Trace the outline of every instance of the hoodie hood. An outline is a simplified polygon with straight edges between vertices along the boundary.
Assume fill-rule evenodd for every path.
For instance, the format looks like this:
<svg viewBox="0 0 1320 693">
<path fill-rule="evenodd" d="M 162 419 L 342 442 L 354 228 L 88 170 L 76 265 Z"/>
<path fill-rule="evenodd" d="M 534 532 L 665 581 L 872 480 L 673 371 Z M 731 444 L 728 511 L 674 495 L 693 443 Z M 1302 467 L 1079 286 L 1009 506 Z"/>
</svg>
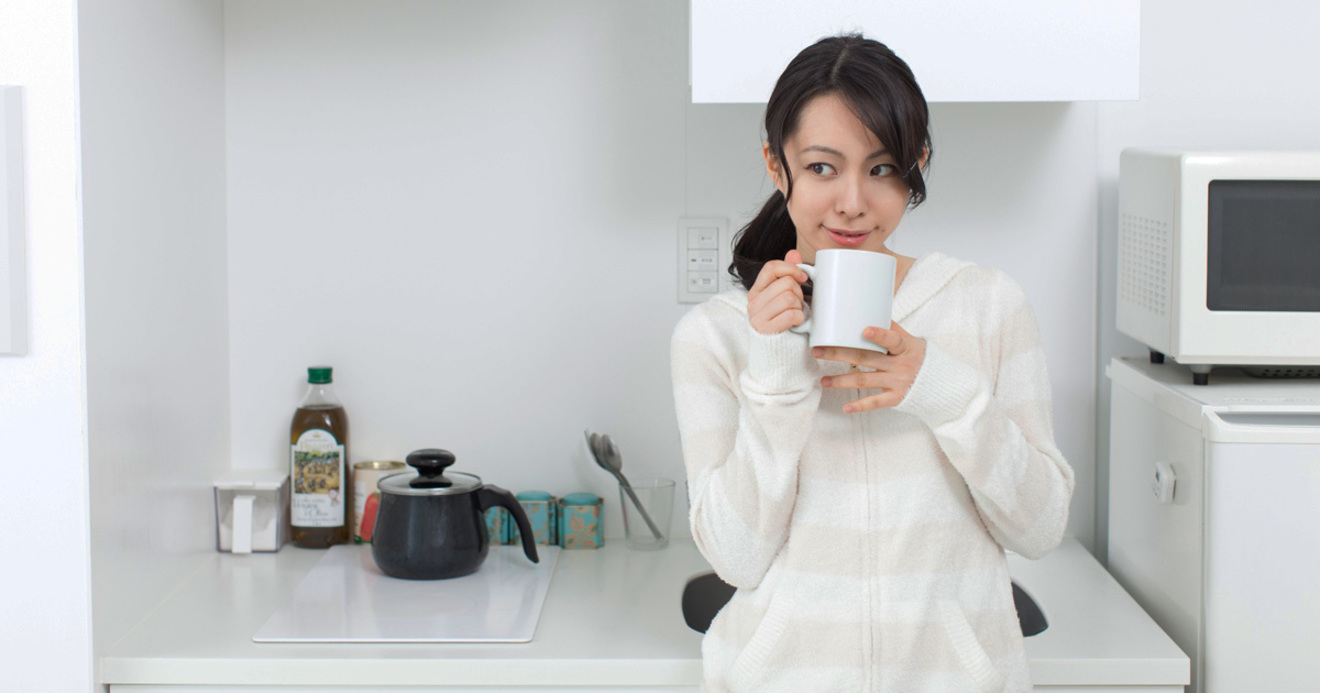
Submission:
<svg viewBox="0 0 1320 693">
<path fill-rule="evenodd" d="M 910 314 L 933 297 L 951 281 L 960 271 L 976 266 L 970 262 L 953 258 L 939 252 L 932 252 L 918 258 L 911 267 L 895 295 L 892 308 L 892 321 L 902 324 Z"/>
</svg>

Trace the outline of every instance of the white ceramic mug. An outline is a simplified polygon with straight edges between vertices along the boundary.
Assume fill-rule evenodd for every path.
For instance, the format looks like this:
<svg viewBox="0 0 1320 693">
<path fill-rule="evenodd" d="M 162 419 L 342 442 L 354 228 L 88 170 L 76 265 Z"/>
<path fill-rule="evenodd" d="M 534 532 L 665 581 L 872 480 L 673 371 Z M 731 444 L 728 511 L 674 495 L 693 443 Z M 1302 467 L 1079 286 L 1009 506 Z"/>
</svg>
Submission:
<svg viewBox="0 0 1320 693">
<path fill-rule="evenodd" d="M 884 348 L 864 338 L 863 331 L 868 327 L 890 328 L 896 268 L 896 257 L 884 253 L 862 250 L 828 249 L 815 252 L 815 265 L 797 265 L 812 279 L 813 285 L 809 317 L 803 324 L 791 328 L 794 332 L 810 334 L 810 346 L 842 346 L 886 353 Z"/>
</svg>

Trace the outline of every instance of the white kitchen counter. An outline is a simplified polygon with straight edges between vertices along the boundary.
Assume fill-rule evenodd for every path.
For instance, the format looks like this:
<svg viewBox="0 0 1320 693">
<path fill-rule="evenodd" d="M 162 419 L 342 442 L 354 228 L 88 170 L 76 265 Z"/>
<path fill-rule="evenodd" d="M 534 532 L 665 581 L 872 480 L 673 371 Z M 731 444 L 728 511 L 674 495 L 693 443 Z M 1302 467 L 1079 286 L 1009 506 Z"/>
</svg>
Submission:
<svg viewBox="0 0 1320 693">
<path fill-rule="evenodd" d="M 113 692 L 181 690 L 191 685 L 234 686 L 522 686 L 535 684 L 584 687 L 645 685 L 695 689 L 700 680 L 700 635 L 686 627 L 680 609 L 681 594 L 688 577 L 710 569 L 690 540 L 674 540 L 667 549 L 654 552 L 630 551 L 617 539 L 601 549 L 561 551 L 534 640 L 529 643 L 465 644 L 255 644 L 250 638 L 293 591 L 324 553 L 287 546 L 277 553 L 240 556 L 219 553 L 101 659 L 101 679 Z M 1189 660 L 1083 548 L 1072 538 L 1040 562 L 1009 556 L 1013 578 L 1042 606 L 1050 628 L 1025 641 L 1037 690 L 1060 691 L 1071 686 L 1145 686 L 1142 690 L 1181 690 L 1189 676 Z"/>
</svg>

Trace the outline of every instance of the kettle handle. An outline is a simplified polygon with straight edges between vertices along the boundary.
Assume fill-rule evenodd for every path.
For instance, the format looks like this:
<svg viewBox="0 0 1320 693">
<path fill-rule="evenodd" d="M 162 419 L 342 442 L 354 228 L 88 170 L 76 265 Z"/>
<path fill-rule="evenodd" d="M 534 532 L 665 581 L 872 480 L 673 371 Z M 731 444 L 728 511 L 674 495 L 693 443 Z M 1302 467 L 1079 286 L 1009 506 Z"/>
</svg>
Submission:
<svg viewBox="0 0 1320 693">
<path fill-rule="evenodd" d="M 487 484 L 478 490 L 478 499 L 483 515 L 487 509 L 498 506 L 505 508 L 513 517 L 519 529 L 525 555 L 534 563 L 539 563 L 534 537 L 529 520 L 523 508 L 512 493 L 500 487 Z"/>
</svg>

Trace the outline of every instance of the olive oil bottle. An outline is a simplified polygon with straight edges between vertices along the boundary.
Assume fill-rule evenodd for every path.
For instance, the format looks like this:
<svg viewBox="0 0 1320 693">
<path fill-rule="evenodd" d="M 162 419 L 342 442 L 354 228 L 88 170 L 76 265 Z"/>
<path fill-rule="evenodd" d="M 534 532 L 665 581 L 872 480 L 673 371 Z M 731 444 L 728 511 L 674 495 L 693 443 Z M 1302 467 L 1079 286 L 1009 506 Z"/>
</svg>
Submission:
<svg viewBox="0 0 1320 693">
<path fill-rule="evenodd" d="M 332 389 L 332 368 L 322 366 L 308 368 L 308 390 L 292 419 L 291 428 L 290 463 L 292 494 L 290 509 L 290 524 L 293 543 L 302 548 L 326 548 L 332 545 L 348 542 L 350 533 L 350 485 L 348 477 L 348 420 L 344 409 Z"/>
</svg>

